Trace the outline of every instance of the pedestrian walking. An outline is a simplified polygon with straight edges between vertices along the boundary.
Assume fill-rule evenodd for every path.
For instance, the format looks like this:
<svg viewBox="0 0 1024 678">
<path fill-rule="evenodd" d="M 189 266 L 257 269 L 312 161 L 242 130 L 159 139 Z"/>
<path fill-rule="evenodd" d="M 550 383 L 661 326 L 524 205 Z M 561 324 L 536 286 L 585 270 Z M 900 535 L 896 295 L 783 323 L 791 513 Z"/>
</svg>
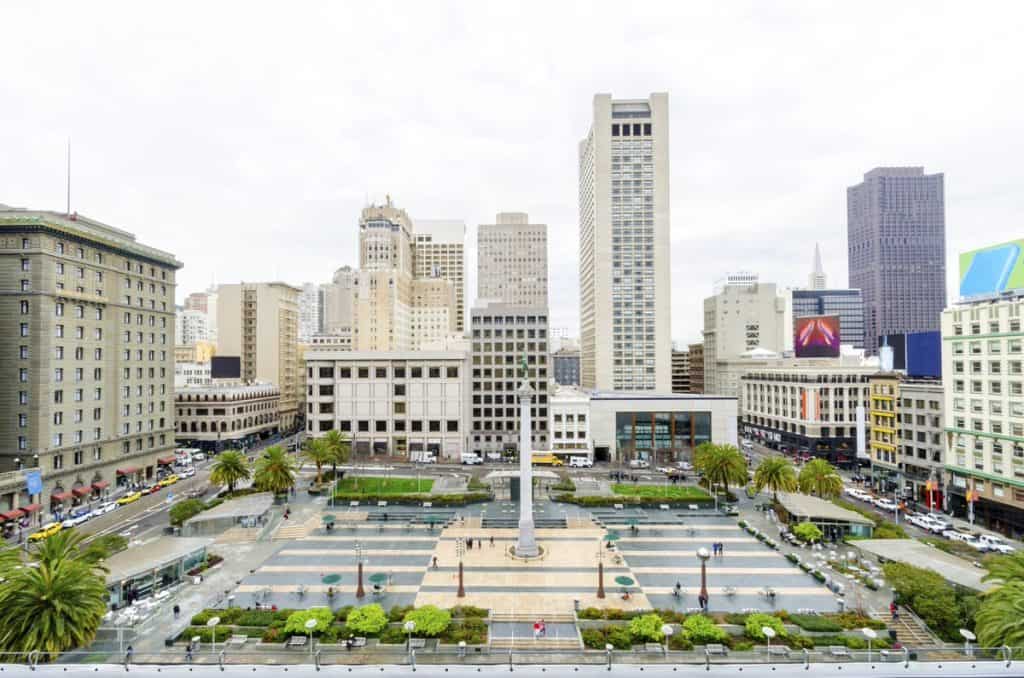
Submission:
<svg viewBox="0 0 1024 678">
<path fill-rule="evenodd" d="M 894 601 L 890 603 L 890 609 L 891 617 L 893 621 L 897 621 L 899 616 L 897 604 Z"/>
<path fill-rule="evenodd" d="M 193 649 L 191 641 L 186 645 L 185 652 L 185 657 L 186 663 L 191 663 L 193 659 Z"/>
<path fill-rule="evenodd" d="M 173 607 L 173 614 L 175 619 L 178 619 L 180 614 L 180 606 L 176 603 Z"/>
<path fill-rule="evenodd" d="M 134 653 L 133 646 L 129 644 L 126 649 L 125 656 L 126 663 L 130 663 Z"/>
<path fill-rule="evenodd" d="M 719 545 L 719 555 L 720 557 L 724 557 L 724 542 L 720 542 Z"/>
<path fill-rule="evenodd" d="M 473 539 L 471 538 L 470 537 L 467 541 L 467 549 L 470 550 L 473 548 Z"/>
<path fill-rule="evenodd" d="M 490 535 L 489 540 L 491 548 L 495 546 L 494 537 L 493 535 Z"/>
<path fill-rule="evenodd" d="M 482 542 L 478 537 L 477 539 L 477 547 L 478 549 L 482 548 Z"/>
<path fill-rule="evenodd" d="M 438 560 L 436 556 L 433 556 L 433 567 L 434 569 L 438 569 Z"/>
</svg>

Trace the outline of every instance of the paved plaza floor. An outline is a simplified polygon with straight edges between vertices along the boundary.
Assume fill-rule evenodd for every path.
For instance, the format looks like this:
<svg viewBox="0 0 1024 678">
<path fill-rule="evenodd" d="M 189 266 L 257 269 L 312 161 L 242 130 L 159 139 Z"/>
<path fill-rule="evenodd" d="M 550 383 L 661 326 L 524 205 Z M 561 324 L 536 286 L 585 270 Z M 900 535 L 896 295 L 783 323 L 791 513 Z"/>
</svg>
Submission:
<svg viewBox="0 0 1024 678">
<path fill-rule="evenodd" d="M 235 606 L 273 605 L 283 608 L 379 603 L 386 608 L 397 605 L 474 605 L 519 618 L 569 614 L 575 605 L 628 609 L 665 608 L 684 611 L 696 609 L 701 570 L 695 551 L 716 542 L 724 544 L 724 555 L 708 560 L 707 573 L 711 611 L 789 609 L 836 610 L 835 597 L 826 587 L 739 528 L 734 517 L 701 515 L 685 516 L 651 511 L 635 530 L 624 525 L 607 528 L 595 523 L 585 509 L 539 500 L 535 519 L 566 518 L 565 527 L 540 527 L 536 535 L 545 555 L 525 562 L 508 554 L 518 532 L 506 524 L 517 516 L 517 505 L 500 501 L 459 510 L 446 527 L 419 524 L 414 520 L 384 523 L 374 519 L 377 507 L 328 532 L 322 526 L 286 543 L 235 587 Z M 463 558 L 465 597 L 458 598 L 458 538 L 480 540 L 483 545 L 466 550 Z M 363 555 L 365 597 L 356 599 L 357 545 Z M 603 561 L 606 598 L 597 598 L 599 551 Z M 602 546 L 602 538 L 611 529 L 621 535 L 613 551 Z M 677 581 L 684 587 L 681 598 L 671 595 Z M 372 574 L 385 583 L 375 592 L 371 582 Z M 623 586 L 615 580 L 626 576 L 634 584 Z M 777 593 L 773 601 L 765 595 L 766 586 Z"/>
</svg>

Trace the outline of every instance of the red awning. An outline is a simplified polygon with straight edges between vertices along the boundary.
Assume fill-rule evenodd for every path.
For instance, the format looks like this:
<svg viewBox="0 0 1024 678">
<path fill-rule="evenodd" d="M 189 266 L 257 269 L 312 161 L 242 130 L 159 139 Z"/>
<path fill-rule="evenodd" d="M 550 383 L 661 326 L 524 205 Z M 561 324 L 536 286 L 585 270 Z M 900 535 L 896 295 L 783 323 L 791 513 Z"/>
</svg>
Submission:
<svg viewBox="0 0 1024 678">
<path fill-rule="evenodd" d="M 169 457 L 158 458 L 157 462 L 161 465 L 173 465 L 176 461 L 176 456 L 167 456 Z"/>
<path fill-rule="evenodd" d="M 0 519 L 7 521 L 14 520 L 26 514 L 22 510 L 18 509 L 14 509 L 9 511 L 0 513 Z"/>
<path fill-rule="evenodd" d="M 116 470 L 116 474 L 123 476 L 128 475 L 132 475 L 136 473 L 140 470 L 138 467 L 127 467 L 125 468 Z"/>
<path fill-rule="evenodd" d="M 93 490 L 90 486 L 80 486 L 72 489 L 73 495 L 77 497 L 85 497 L 91 494 Z"/>
<path fill-rule="evenodd" d="M 51 500 L 54 501 L 61 502 L 72 499 L 74 495 L 70 492 L 64 492 L 56 493 L 51 495 Z"/>
<path fill-rule="evenodd" d="M 92 488 L 98 491 L 102 490 L 109 486 L 109 481 L 98 481 L 93 483 L 92 484 Z"/>
<path fill-rule="evenodd" d="M 42 508 L 42 504 L 34 503 L 23 507 L 22 506 L 20 510 L 27 514 L 37 511 Z"/>
</svg>

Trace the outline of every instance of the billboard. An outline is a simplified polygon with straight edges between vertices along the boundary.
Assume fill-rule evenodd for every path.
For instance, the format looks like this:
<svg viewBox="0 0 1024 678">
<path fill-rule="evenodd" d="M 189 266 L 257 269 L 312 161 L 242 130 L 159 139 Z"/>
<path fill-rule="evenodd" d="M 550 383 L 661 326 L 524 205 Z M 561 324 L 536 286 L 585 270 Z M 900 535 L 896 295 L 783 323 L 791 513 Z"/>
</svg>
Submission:
<svg viewBox="0 0 1024 678">
<path fill-rule="evenodd" d="M 1024 290 L 1024 260 L 1021 255 L 1024 251 L 1024 240 L 1016 240 L 959 254 L 959 292 L 962 299 L 990 297 L 1017 290 Z"/>
<path fill-rule="evenodd" d="M 823 357 L 838 357 L 840 353 L 840 338 L 839 317 L 835 315 L 811 316 L 794 318 L 794 350 L 796 358 Z"/>
<path fill-rule="evenodd" d="M 938 330 L 929 332 L 907 333 L 884 335 L 879 337 L 879 345 L 887 345 L 893 349 L 893 369 L 906 372 L 909 377 L 941 377 L 941 334 Z"/>
<path fill-rule="evenodd" d="M 211 359 L 211 379 L 239 379 L 241 375 L 240 357 L 236 356 L 213 356 Z"/>
</svg>

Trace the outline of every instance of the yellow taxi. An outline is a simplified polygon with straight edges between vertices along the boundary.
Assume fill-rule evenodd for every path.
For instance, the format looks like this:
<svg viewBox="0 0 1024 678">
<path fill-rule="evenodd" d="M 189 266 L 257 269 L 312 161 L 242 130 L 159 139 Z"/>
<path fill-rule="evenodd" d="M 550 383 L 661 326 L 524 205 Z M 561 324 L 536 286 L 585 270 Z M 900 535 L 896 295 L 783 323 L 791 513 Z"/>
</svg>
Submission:
<svg viewBox="0 0 1024 678">
<path fill-rule="evenodd" d="M 38 531 L 28 536 L 28 541 L 35 542 L 44 540 L 61 531 L 63 527 L 61 522 L 53 522 L 45 525 Z"/>
<path fill-rule="evenodd" d="M 175 484 L 179 481 L 179 477 L 173 474 L 168 476 L 159 483 L 160 485 L 164 487 Z"/>
<path fill-rule="evenodd" d="M 124 505 L 132 503 L 139 500 L 142 495 L 140 492 L 134 492 L 133 494 L 126 495 L 116 500 L 117 505 Z"/>
<path fill-rule="evenodd" d="M 552 454 L 537 454 L 532 457 L 532 463 L 536 465 L 563 466 L 564 462 L 559 458 Z"/>
</svg>

